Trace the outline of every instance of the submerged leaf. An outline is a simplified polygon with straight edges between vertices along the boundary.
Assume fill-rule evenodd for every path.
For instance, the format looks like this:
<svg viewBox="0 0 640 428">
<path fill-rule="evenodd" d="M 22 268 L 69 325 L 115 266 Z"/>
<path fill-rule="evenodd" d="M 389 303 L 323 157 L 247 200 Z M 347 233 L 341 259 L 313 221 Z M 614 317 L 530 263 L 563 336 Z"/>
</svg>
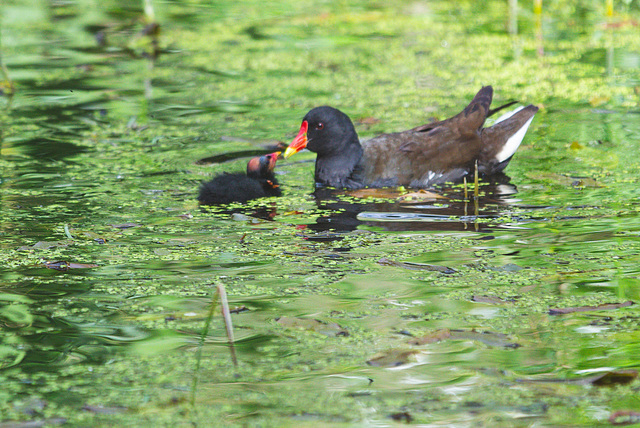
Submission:
<svg viewBox="0 0 640 428">
<path fill-rule="evenodd" d="M 419 353 L 419 351 L 415 350 L 391 349 L 379 354 L 375 356 L 371 359 L 367 361 L 367 364 L 376 367 L 395 367 L 403 365 L 408 363 L 413 360 L 413 356 Z"/>
<path fill-rule="evenodd" d="M 627 410 L 625 411 L 617 411 L 611 414 L 608 420 L 612 425 L 618 426 L 636 424 L 640 423 L 640 411 L 633 411 Z"/>
<path fill-rule="evenodd" d="M 71 241 L 56 241 L 52 242 L 46 241 L 40 241 L 32 246 L 22 246 L 18 248 L 18 251 L 27 251 L 33 249 L 46 249 L 63 248 L 69 246 L 71 243 Z"/>
<path fill-rule="evenodd" d="M 634 304 L 633 300 L 620 303 L 604 304 L 596 306 L 569 307 L 567 308 L 553 308 L 549 309 L 549 315 L 556 315 L 567 314 L 577 312 L 597 311 L 602 310 L 610 310 L 617 309 L 630 306 Z"/>
<path fill-rule="evenodd" d="M 410 423 L 414 420 L 410 413 L 406 412 L 398 412 L 396 413 L 390 414 L 389 417 L 393 420 L 397 422 L 401 422 Z"/>
<path fill-rule="evenodd" d="M 61 425 L 66 424 L 67 418 L 55 417 L 54 418 L 42 419 L 30 421 L 13 421 L 9 420 L 3 421 L 0 425 L 0 427 L 5 428 L 35 428 L 46 427 L 56 425 Z"/>
<path fill-rule="evenodd" d="M 378 260 L 378 264 L 386 266 L 390 266 L 402 268 L 412 270 L 417 270 L 434 271 L 443 273 L 447 274 L 451 274 L 457 272 L 453 269 L 445 266 L 427 264 L 407 262 L 399 262 L 386 258 L 382 258 Z"/>
<path fill-rule="evenodd" d="M 126 407 L 118 406 L 111 406 L 111 407 L 99 405 L 85 405 L 82 409 L 93 413 L 100 414 L 117 414 L 126 412 L 128 410 Z"/>
<path fill-rule="evenodd" d="M 448 329 L 442 329 L 416 339 L 412 339 L 408 344 L 414 345 L 418 345 L 418 346 L 427 344 L 441 341 L 447 339 L 451 337 L 451 331 Z"/>
<path fill-rule="evenodd" d="M 628 370 L 617 370 L 609 371 L 590 376 L 580 378 L 566 379 L 553 378 L 551 379 L 519 379 L 520 382 L 533 383 L 562 383 L 599 386 L 606 386 L 625 385 L 635 380 L 638 376 L 638 371 L 630 369 Z"/>
<path fill-rule="evenodd" d="M 467 331 L 465 330 L 456 330 L 442 329 L 422 337 L 416 339 L 412 339 L 409 343 L 413 345 L 422 345 L 436 342 L 448 339 L 461 340 L 469 340 L 478 341 L 488 346 L 510 348 L 516 348 L 522 346 L 517 343 L 509 341 L 509 336 L 500 333 L 488 332 L 478 332 L 474 330 Z"/>
<path fill-rule="evenodd" d="M 573 141 L 570 145 L 570 149 L 575 150 L 579 150 L 584 148 L 584 145 L 583 145 L 576 141 Z"/>
<path fill-rule="evenodd" d="M 126 229 L 135 227 L 139 227 L 140 225 L 135 223 L 129 222 L 121 224 L 112 224 L 111 226 L 115 228 L 122 229 Z"/>
<path fill-rule="evenodd" d="M 620 370 L 610 371 L 605 373 L 601 375 L 594 376 L 590 383 L 596 386 L 604 386 L 625 385 L 636 379 L 638 376 L 638 371 L 630 369 L 631 370 Z"/>
<path fill-rule="evenodd" d="M 594 96 L 589 99 L 589 104 L 590 102 L 591 106 L 596 107 L 601 105 L 609 101 L 611 97 L 607 96 L 604 96 L 600 95 L 602 96 Z"/>
<path fill-rule="evenodd" d="M 276 318 L 276 322 L 280 325 L 287 328 L 311 331 L 328 336 L 349 336 L 348 332 L 336 323 L 327 323 L 319 320 L 313 319 L 294 317 L 285 317 Z"/>
<path fill-rule="evenodd" d="M 596 179 L 588 177 L 581 177 L 564 175 L 555 173 L 550 173 L 545 172 L 541 173 L 530 173 L 526 175 L 533 179 L 551 182 L 559 184 L 563 186 L 580 187 L 588 187 L 599 188 L 603 186 L 598 183 Z"/>
<path fill-rule="evenodd" d="M 34 317 L 29 306 L 24 304 L 19 304 L 15 303 L 0 308 L 0 325 L 15 327 L 31 325 L 34 321 Z"/>
<path fill-rule="evenodd" d="M 487 296 L 475 295 L 470 299 L 474 302 L 482 303 L 495 304 L 503 304 L 508 302 L 496 296 Z"/>
</svg>

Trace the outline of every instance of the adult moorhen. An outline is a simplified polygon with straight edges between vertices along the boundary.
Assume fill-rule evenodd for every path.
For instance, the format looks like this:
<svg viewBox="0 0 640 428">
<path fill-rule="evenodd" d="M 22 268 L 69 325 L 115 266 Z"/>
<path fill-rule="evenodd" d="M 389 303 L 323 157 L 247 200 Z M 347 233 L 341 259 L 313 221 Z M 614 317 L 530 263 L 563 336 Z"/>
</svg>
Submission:
<svg viewBox="0 0 640 428">
<path fill-rule="evenodd" d="M 274 196 L 281 196 L 281 191 L 273 172 L 278 157 L 280 152 L 273 153 L 253 158 L 248 162 L 246 175 L 243 173 L 225 173 L 217 176 L 208 182 L 202 183 L 199 192 L 198 200 L 201 205 L 209 205 L 226 204 L 234 202 L 242 202 L 263 197 Z"/>
<path fill-rule="evenodd" d="M 351 189 L 366 187 L 406 186 L 423 188 L 446 182 L 454 182 L 473 172 L 477 161 L 479 173 L 486 176 L 500 172 L 505 168 L 520 144 L 538 108 L 533 105 L 522 107 L 499 118 L 493 126 L 483 129 L 484 119 L 514 102 L 490 110 L 493 92 L 492 86 L 485 86 L 476 95 L 469 105 L 460 113 L 452 118 L 427 124 L 402 132 L 381 135 L 360 143 L 352 122 L 348 116 L 335 108 L 325 106 L 312 109 L 304 118 L 299 132 L 284 154 L 284 159 L 305 148 L 317 153 L 315 168 L 316 186 L 328 186 Z"/>
</svg>

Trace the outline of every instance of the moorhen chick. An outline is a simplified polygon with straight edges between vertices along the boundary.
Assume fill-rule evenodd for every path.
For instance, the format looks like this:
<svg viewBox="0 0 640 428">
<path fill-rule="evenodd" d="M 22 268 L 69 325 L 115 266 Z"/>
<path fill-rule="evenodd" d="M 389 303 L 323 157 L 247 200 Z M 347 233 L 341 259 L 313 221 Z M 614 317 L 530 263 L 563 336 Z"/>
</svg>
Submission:
<svg viewBox="0 0 640 428">
<path fill-rule="evenodd" d="M 278 157 L 280 152 L 273 153 L 253 158 L 248 162 L 246 174 L 242 173 L 224 173 L 215 177 L 211 181 L 203 183 L 200 187 L 198 200 L 201 205 L 209 205 L 226 204 L 234 202 L 245 202 L 254 199 L 271 196 L 281 196 L 281 191 L 273 172 Z"/>
<path fill-rule="evenodd" d="M 533 105 L 522 107 L 499 118 L 493 126 L 483 129 L 485 119 L 492 114 L 514 103 L 509 103 L 495 109 L 490 109 L 493 92 L 492 86 L 485 86 L 476 95 L 469 105 L 460 113 L 448 119 L 427 124 L 402 132 L 381 135 L 360 143 L 353 124 L 348 116 L 335 108 L 325 106 L 312 109 L 304 118 L 299 132 L 284 154 L 284 159 L 305 148 L 317 154 L 315 169 L 316 186 L 330 186 L 338 188 L 354 189 L 369 187 L 405 186 L 423 188 L 446 182 L 455 182 L 473 172 L 477 161 L 479 173 L 488 176 L 501 172 L 507 165 L 520 144 L 538 108 Z"/>
</svg>

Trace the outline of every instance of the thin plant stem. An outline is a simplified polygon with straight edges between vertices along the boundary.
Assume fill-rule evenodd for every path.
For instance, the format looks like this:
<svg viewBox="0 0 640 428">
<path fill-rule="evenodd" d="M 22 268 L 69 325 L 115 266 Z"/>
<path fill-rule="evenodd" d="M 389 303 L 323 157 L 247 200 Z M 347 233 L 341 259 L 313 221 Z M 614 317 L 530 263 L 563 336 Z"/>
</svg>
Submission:
<svg viewBox="0 0 640 428">
<path fill-rule="evenodd" d="M 233 329 L 227 297 L 225 289 L 222 284 L 218 284 L 217 289 L 220 299 L 222 309 L 222 313 L 225 324 L 231 355 L 232 361 L 236 369 L 238 365 L 235 351 L 234 342 Z"/>
<path fill-rule="evenodd" d="M 474 178 L 474 198 L 477 200 L 479 196 L 479 181 L 478 164 L 477 159 L 475 163 Z"/>
<path fill-rule="evenodd" d="M 201 336 L 198 344 L 198 348 L 196 354 L 196 365 L 194 373 L 191 391 L 191 405 L 195 406 L 197 386 L 198 384 L 202 355 L 202 351 L 204 344 L 205 339 L 208 333 L 216 306 L 216 302 L 219 295 L 214 289 L 209 310 Z"/>
</svg>

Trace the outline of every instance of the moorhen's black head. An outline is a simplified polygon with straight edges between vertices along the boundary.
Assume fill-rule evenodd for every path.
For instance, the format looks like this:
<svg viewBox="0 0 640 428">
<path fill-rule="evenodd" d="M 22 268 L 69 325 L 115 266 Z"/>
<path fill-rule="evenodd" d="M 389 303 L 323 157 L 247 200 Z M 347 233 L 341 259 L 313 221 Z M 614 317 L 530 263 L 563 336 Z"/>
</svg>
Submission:
<svg viewBox="0 0 640 428">
<path fill-rule="evenodd" d="M 283 157 L 286 158 L 305 148 L 316 153 L 321 157 L 327 157 L 342 153 L 344 153 L 346 148 L 351 144 L 359 145 L 358 137 L 353 124 L 349 117 L 342 112 L 334 108 L 327 106 L 321 106 L 310 110 L 304 117 L 299 133 L 286 150 Z"/>
</svg>

